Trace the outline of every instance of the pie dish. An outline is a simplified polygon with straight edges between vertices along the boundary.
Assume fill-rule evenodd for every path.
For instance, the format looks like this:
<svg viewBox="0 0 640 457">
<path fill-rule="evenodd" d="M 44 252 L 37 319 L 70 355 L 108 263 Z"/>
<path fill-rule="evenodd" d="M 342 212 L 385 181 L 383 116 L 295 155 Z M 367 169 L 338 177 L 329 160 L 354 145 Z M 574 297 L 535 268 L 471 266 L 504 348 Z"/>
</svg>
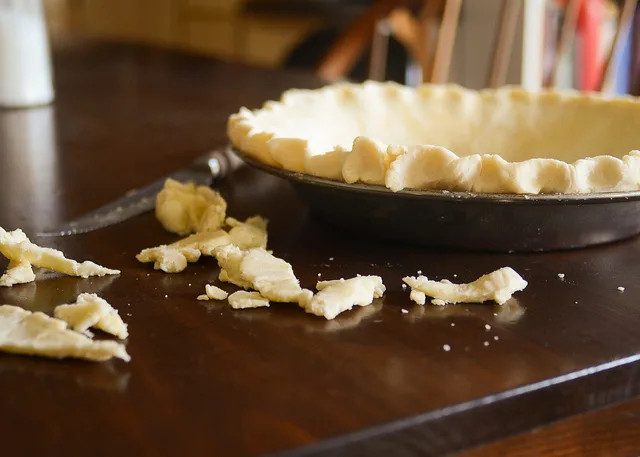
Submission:
<svg viewBox="0 0 640 457">
<path fill-rule="evenodd" d="M 267 165 L 331 180 L 385 186 L 395 192 L 405 189 L 462 191 L 521 194 L 626 192 L 640 190 L 640 130 L 640 100 L 632 97 L 608 98 L 600 95 L 553 91 L 533 93 L 513 87 L 491 90 L 473 91 L 453 85 L 428 85 L 412 88 L 392 83 L 366 82 L 362 84 L 341 83 L 314 90 L 288 90 L 279 101 L 269 101 L 259 110 L 242 109 L 229 117 L 228 134 L 234 146 L 245 154 Z"/>
<path fill-rule="evenodd" d="M 541 194 L 537 195 L 464 192 L 440 190 L 403 190 L 394 192 L 383 186 L 356 183 L 348 184 L 343 181 L 331 180 L 268 165 L 235 148 L 230 148 L 229 153 L 237 156 L 247 164 L 267 173 L 255 176 L 256 185 L 263 186 L 272 176 L 289 182 L 308 205 L 313 219 L 340 232 L 350 231 L 359 238 L 384 239 L 410 244 L 432 247 L 503 252 L 534 252 L 577 248 L 625 239 L 640 233 L 640 191 L 586 193 L 580 194 Z"/>
</svg>

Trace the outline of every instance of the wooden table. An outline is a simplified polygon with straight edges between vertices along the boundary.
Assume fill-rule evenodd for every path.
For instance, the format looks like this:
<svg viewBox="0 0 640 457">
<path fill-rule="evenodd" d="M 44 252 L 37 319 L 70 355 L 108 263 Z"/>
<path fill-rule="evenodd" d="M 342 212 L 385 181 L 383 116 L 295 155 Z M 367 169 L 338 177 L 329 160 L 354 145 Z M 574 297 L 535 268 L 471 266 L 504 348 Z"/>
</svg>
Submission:
<svg viewBox="0 0 640 457">
<path fill-rule="evenodd" d="M 382 275 L 388 288 L 384 299 L 330 321 L 308 315 L 291 305 L 275 305 L 268 309 L 235 311 L 220 303 L 198 302 L 195 297 L 218 276 L 216 263 L 206 258 L 180 274 L 163 274 L 137 262 L 134 256 L 140 249 L 174 240 L 149 213 L 105 229 L 73 237 L 36 240 L 80 260 L 89 259 L 123 271 L 119 276 L 81 280 L 41 272 L 36 283 L 0 289 L 0 302 L 46 312 L 84 292 L 97 292 L 118 308 L 131 330 L 127 345 L 132 362 L 92 363 L 0 355 L 0 431 L 3 455 L 249 456 L 292 450 L 288 455 L 437 455 L 463 450 L 575 415 L 626 402 L 617 408 L 577 416 L 553 427 L 514 438 L 471 455 L 494 455 L 535 442 L 532 456 L 553 441 L 555 450 L 577 445 L 589 422 L 613 428 L 598 442 L 604 450 L 622 450 L 625 456 L 640 449 L 639 402 L 630 401 L 640 393 L 640 239 L 571 252 L 513 255 L 439 251 L 379 241 L 329 228 L 313 218 L 288 184 L 244 166 L 219 185 L 234 217 L 262 214 L 270 219 L 270 248 L 292 263 L 303 285 L 311 288 L 318 278 L 349 277 L 357 273 Z M 7 229 L 22 228 L 29 234 L 72 218 L 177 169 L 204 152 L 225 144 L 225 119 L 242 105 L 255 106 L 292 86 L 318 86 L 321 82 L 305 74 L 274 72 L 132 46 L 74 42 L 58 46 L 54 56 L 57 100 L 51 107 L 0 112 L 0 225 Z M 485 305 L 436 307 L 412 305 L 399 279 L 420 269 L 430 277 L 469 280 L 503 265 L 513 265 L 531 284 L 504 307 Z M 627 424 L 622 438 L 612 432 L 619 424 Z"/>
</svg>

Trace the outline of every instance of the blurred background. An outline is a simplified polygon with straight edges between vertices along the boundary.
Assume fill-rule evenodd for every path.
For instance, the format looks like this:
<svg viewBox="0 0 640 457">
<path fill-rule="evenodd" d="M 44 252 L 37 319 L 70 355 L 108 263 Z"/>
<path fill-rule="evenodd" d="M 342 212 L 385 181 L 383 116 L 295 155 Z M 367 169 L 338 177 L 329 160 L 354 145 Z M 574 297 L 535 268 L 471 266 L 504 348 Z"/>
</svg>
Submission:
<svg viewBox="0 0 640 457">
<path fill-rule="evenodd" d="M 184 50 L 217 58 L 268 67 L 304 67 L 328 79 L 389 79 L 413 84 L 422 81 L 451 81 L 473 88 L 512 83 L 535 89 L 544 86 L 590 90 L 604 89 L 609 92 L 638 94 L 640 88 L 638 39 L 640 35 L 636 1 L 590 0 L 414 0 L 44 0 L 49 31 L 54 38 L 71 34 L 104 38 Z M 611 68 L 609 78 L 605 75 L 608 62 Z"/>
</svg>

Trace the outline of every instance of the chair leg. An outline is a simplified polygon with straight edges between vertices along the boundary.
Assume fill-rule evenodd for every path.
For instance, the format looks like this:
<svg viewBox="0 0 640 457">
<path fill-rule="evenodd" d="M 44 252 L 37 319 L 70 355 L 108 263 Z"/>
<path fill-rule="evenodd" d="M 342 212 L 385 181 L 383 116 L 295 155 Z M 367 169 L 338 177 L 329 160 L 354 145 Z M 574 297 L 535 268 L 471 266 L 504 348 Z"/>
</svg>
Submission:
<svg viewBox="0 0 640 457">
<path fill-rule="evenodd" d="M 370 58 L 369 73 L 368 78 L 371 80 L 381 81 L 385 79 L 387 63 L 388 47 L 389 43 L 390 29 L 387 21 L 384 19 L 378 21 L 374 29 Z"/>
<path fill-rule="evenodd" d="M 435 50 L 437 43 L 438 34 L 441 29 L 440 18 L 443 0 L 423 0 L 424 5 L 420 11 L 419 18 L 417 53 L 422 72 L 422 82 L 430 82 L 433 71 Z"/>
<path fill-rule="evenodd" d="M 495 88 L 505 84 L 508 66 L 513 48 L 515 34 L 522 1 L 520 0 L 504 0 L 501 8 L 499 29 L 494 46 L 492 59 L 487 84 L 488 87 Z"/>
<path fill-rule="evenodd" d="M 606 58 L 602 73 L 598 87 L 598 90 L 601 91 L 606 88 L 613 76 L 614 69 L 615 57 L 625 35 L 629 32 L 638 0 L 625 0 L 620 14 L 613 41 Z"/>
<path fill-rule="evenodd" d="M 410 85 L 419 85 L 423 80 L 423 72 L 429 61 L 429 57 L 423 31 L 422 29 L 423 25 L 422 21 L 415 18 L 409 10 L 405 8 L 395 8 L 386 19 L 392 36 L 404 46 L 412 60 L 407 65 L 405 82 Z"/>
<path fill-rule="evenodd" d="M 332 81 L 345 77 L 353 68 L 361 55 L 368 46 L 375 28 L 377 21 L 384 17 L 396 6 L 402 2 L 402 0 L 379 0 L 371 6 L 367 12 L 358 18 L 353 23 L 334 44 L 323 58 L 315 71 L 320 77 Z"/>
<path fill-rule="evenodd" d="M 459 17 L 462 4 L 462 0 L 446 0 L 443 15 L 442 24 L 438 36 L 435 53 L 433 61 L 433 71 L 431 75 L 431 83 L 445 83 L 448 79 L 452 55 L 459 21 Z"/>
<path fill-rule="evenodd" d="M 583 0 L 569 0 L 565 10 L 564 19 L 561 26 L 560 36 L 557 44 L 550 74 L 547 77 L 544 85 L 547 87 L 555 87 L 557 83 L 560 68 L 560 64 L 568 51 L 575 34 L 580 8 Z"/>
</svg>

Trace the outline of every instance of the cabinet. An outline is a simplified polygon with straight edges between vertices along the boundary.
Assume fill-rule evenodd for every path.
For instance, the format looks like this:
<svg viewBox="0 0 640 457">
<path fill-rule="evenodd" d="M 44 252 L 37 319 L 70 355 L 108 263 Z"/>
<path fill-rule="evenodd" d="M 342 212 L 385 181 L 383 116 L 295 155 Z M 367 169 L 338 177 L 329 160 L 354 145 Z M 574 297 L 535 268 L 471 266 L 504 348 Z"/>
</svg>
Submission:
<svg viewBox="0 0 640 457">
<path fill-rule="evenodd" d="M 296 44 L 320 25 L 318 19 L 303 15 L 289 15 L 285 17 L 260 14 L 248 14 L 245 9 L 245 0 L 44 0 L 50 29 L 53 34 L 70 33 L 152 44 L 183 49 L 212 56 L 267 66 L 278 66 Z"/>
</svg>

